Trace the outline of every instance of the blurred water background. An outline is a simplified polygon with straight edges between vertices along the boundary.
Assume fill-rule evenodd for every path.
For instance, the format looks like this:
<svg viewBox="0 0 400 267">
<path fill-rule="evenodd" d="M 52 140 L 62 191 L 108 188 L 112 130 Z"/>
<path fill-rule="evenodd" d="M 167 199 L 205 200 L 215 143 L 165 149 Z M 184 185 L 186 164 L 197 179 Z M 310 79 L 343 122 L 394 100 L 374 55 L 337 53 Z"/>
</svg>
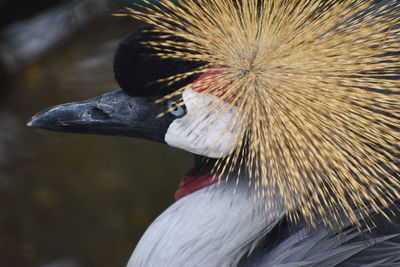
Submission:
<svg viewBox="0 0 400 267">
<path fill-rule="evenodd" d="M 117 11 L 123 6 L 130 5 L 132 1 L 83 0 L 75 1 L 36 0 L 1 0 L 0 5 L 0 262 L 1 267 L 37 266 L 46 267 L 124 266 L 138 240 L 151 221 L 169 205 L 173 202 L 173 195 L 179 181 L 191 164 L 191 156 L 185 153 L 160 144 L 135 139 L 54 133 L 28 128 L 26 124 L 30 117 L 42 109 L 62 103 L 80 100 L 118 89 L 117 84 L 113 79 L 112 58 L 118 42 L 138 25 L 133 19 L 112 17 L 112 13 Z"/>
</svg>

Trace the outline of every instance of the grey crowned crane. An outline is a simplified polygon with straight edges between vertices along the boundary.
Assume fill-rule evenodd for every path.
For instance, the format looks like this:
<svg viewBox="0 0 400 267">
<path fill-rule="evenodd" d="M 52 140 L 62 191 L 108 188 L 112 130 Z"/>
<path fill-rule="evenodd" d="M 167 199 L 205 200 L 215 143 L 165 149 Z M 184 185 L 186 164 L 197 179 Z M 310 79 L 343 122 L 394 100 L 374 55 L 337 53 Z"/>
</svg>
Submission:
<svg viewBox="0 0 400 267">
<path fill-rule="evenodd" d="M 244 100 L 239 91 L 229 94 L 225 93 L 236 84 L 227 78 L 227 82 L 211 89 L 222 77 L 256 77 L 258 82 L 263 77 L 258 76 L 262 65 L 257 65 L 257 55 L 250 56 L 253 65 L 235 72 L 219 58 L 213 57 L 195 57 L 207 52 L 191 34 L 200 28 L 191 25 L 207 17 L 193 14 L 197 12 L 223 16 L 224 8 L 239 10 L 232 13 L 244 18 L 251 10 L 266 21 L 276 8 L 283 8 L 249 0 L 245 0 L 246 6 L 234 1 L 216 2 L 219 6 L 213 11 L 191 1 L 175 6 L 166 3 L 144 11 L 137 11 L 134 16 L 150 18 L 145 21 L 162 26 L 146 26 L 138 29 L 121 42 L 114 61 L 115 77 L 120 86 L 121 90 L 84 101 L 57 106 L 43 111 L 34 116 L 28 125 L 55 131 L 145 138 L 180 148 L 195 154 L 194 166 L 183 180 L 175 196 L 177 201 L 158 217 L 149 227 L 139 242 L 128 263 L 128 267 L 139 266 L 327 266 L 400 266 L 400 249 L 399 200 L 394 195 L 391 201 L 381 203 L 382 211 L 368 201 L 368 214 L 352 195 L 348 195 L 355 218 L 345 213 L 347 205 L 341 210 L 342 214 L 320 210 L 332 206 L 310 201 L 318 214 L 310 219 L 304 208 L 305 203 L 299 191 L 293 190 L 291 197 L 273 190 L 279 183 L 259 190 L 264 184 L 255 182 L 254 177 L 260 165 L 245 166 L 258 155 L 242 142 L 238 138 L 250 138 L 258 132 L 241 136 L 241 125 L 246 111 L 235 101 Z M 318 15 L 317 11 L 325 12 L 331 8 L 348 11 L 348 7 L 330 0 L 326 7 L 321 0 L 309 5 L 299 0 L 296 6 L 282 0 L 281 4 L 293 9 L 292 16 L 300 5 L 305 13 L 314 14 L 319 25 L 322 19 L 331 24 L 329 16 Z M 347 63 L 355 56 L 350 53 L 348 58 L 342 55 L 337 62 L 333 50 L 327 50 L 329 62 L 341 65 L 341 60 Z M 187 16 L 181 24 L 175 20 L 168 22 L 171 10 Z M 171 56 L 160 55 L 160 51 L 169 51 L 164 46 L 173 44 L 180 50 Z M 248 33 L 245 40 L 254 38 L 262 43 L 259 27 L 254 35 Z M 330 187 L 330 192 L 341 201 L 345 201 L 339 190 Z M 328 87 L 330 83 L 309 78 L 301 80 L 302 83 L 318 82 Z M 269 79 L 280 80 L 273 71 L 274 65 L 269 65 Z M 227 33 L 226 40 L 214 39 L 214 43 L 225 41 L 230 44 L 234 35 Z M 380 82 L 386 74 L 380 71 L 379 76 L 368 74 L 376 79 L 372 82 Z M 289 66 L 282 63 L 278 68 L 280 72 L 290 72 Z M 229 32 L 205 26 L 205 32 L 213 30 L 219 34 Z M 350 183 L 336 186 L 343 191 L 354 186 Z M 370 53 L 371 47 L 362 51 L 363 47 L 359 44 L 358 54 Z M 183 73 L 188 73 L 171 83 L 166 77 L 176 77 Z M 313 54 L 318 63 L 326 67 L 318 54 Z M 386 64 L 393 64 L 390 60 L 399 55 L 388 55 Z M 354 78 L 341 75 L 344 84 Z M 299 200 L 293 205 L 287 205 L 289 198 Z M 247 20 L 243 19 L 237 27 L 246 27 Z M 179 34 L 175 37 L 170 34 L 173 27 Z M 304 24 L 297 24 L 298 30 L 305 30 Z M 313 191 L 307 197 L 321 197 Z M 288 52 L 275 47 L 277 54 Z M 306 65 L 301 75 L 309 75 Z M 398 178 L 398 174 L 392 172 L 392 181 Z M 365 5 L 364 1 L 357 1 L 352 8 L 360 4 Z M 246 46 L 233 47 L 236 52 Z M 310 27 L 316 32 L 315 24 L 310 23 Z M 382 109 L 379 116 L 388 116 Z M 214 25 L 217 21 L 204 19 Z M 258 105 L 257 99 L 252 98 L 254 105 Z M 280 20 L 269 20 L 270 26 L 275 22 Z M 289 40 L 293 32 L 286 32 Z M 305 44 L 292 39 L 299 46 Z M 298 84 L 287 83 L 299 89 Z M 389 116 L 388 121 L 393 122 L 395 118 Z M 305 130 L 309 121 L 303 121 Z M 315 146 L 319 140 L 310 140 Z M 231 17 L 224 22 L 233 23 Z M 225 29 L 229 28 L 229 23 L 224 23 Z M 350 23 L 354 29 L 359 25 Z M 257 23 L 248 15 L 248 20 Z M 269 92 L 269 97 L 274 97 L 273 92 Z M 310 189 L 319 189 L 310 184 Z M 319 38 L 332 37 L 328 34 Z M 271 110 L 280 112 L 279 107 Z M 340 42 L 348 40 L 343 36 Z M 304 64 L 311 64 L 304 58 Z M 351 139 L 343 139 L 343 144 Z M 368 24 L 363 28 L 374 27 Z M 311 109 L 309 116 L 314 117 Z M 328 197 L 321 200 L 331 201 Z M 313 19 L 306 16 L 307 21 Z M 240 60 L 234 63 L 242 64 Z"/>
</svg>

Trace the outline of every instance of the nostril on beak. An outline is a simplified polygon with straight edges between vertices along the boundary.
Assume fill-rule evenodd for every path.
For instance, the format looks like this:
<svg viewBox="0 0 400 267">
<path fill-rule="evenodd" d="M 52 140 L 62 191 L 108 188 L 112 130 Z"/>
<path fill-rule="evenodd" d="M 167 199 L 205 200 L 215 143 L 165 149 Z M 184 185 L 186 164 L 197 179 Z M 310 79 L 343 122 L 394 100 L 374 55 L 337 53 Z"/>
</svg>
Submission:
<svg viewBox="0 0 400 267">
<path fill-rule="evenodd" d="M 109 119 L 109 114 L 108 114 L 104 111 L 98 108 L 92 108 L 91 111 L 91 115 L 92 119 L 97 120 L 102 120 Z"/>
</svg>

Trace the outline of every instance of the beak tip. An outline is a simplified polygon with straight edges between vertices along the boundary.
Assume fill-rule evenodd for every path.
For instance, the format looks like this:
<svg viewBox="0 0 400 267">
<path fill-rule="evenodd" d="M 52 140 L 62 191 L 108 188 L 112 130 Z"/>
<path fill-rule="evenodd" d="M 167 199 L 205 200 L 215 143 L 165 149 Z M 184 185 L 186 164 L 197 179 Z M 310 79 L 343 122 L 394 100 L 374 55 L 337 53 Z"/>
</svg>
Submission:
<svg viewBox="0 0 400 267">
<path fill-rule="evenodd" d="M 26 125 L 29 127 L 35 127 L 36 126 L 35 122 L 36 118 L 35 117 L 37 116 L 32 117 L 29 121 L 28 121 Z"/>
<path fill-rule="evenodd" d="M 46 126 L 50 125 L 52 121 L 50 119 L 49 121 L 49 116 L 45 116 L 48 114 L 43 114 L 43 112 L 42 112 L 35 115 L 28 121 L 26 125 L 29 127 L 46 128 Z"/>
</svg>

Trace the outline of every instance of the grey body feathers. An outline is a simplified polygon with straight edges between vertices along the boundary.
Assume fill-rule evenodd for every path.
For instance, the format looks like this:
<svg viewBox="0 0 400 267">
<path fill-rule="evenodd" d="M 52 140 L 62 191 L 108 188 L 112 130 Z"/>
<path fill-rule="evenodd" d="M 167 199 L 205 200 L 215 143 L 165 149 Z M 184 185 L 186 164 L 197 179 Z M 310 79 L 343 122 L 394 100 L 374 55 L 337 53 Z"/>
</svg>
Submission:
<svg viewBox="0 0 400 267">
<path fill-rule="evenodd" d="M 311 229 L 301 222 L 293 223 L 287 221 L 283 210 L 279 208 L 274 209 L 265 205 L 268 199 L 254 198 L 252 191 L 247 184 L 224 183 L 210 186 L 189 195 L 178 201 L 161 214 L 148 229 L 137 246 L 129 262 L 128 267 L 138 266 L 155 267 L 205 266 L 209 267 L 240 266 L 246 267 L 265 266 L 287 267 L 308 266 L 400 266 L 400 226 L 394 223 L 390 223 L 381 218 L 376 217 L 378 228 L 370 232 L 366 231 L 362 232 L 353 226 L 349 226 L 336 232 L 327 230 L 323 225 L 315 229 Z M 396 214 L 392 220 L 400 219 Z"/>
<path fill-rule="evenodd" d="M 161 215 L 155 221 L 148 229 L 137 246 L 129 262 L 128 267 L 139 266 L 153 267 L 166 266 L 236 266 L 243 255 L 249 252 L 254 244 L 274 227 L 285 214 L 280 210 L 266 210 L 264 200 L 254 198 L 248 185 L 239 184 L 234 192 L 236 185 L 233 183 L 213 185 L 193 193 L 176 202 Z"/>
</svg>

